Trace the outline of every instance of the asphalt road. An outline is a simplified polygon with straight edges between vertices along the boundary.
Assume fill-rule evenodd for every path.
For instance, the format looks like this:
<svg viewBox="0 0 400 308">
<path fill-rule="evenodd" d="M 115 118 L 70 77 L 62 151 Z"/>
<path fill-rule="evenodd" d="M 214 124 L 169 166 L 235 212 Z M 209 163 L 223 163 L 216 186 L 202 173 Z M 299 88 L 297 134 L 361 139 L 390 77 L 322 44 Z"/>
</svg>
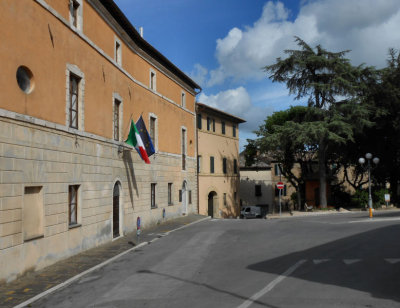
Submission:
<svg viewBox="0 0 400 308">
<path fill-rule="evenodd" d="M 172 233 L 156 242 L 127 254 L 116 261 L 83 277 L 75 283 L 32 304 L 32 307 L 230 307 L 381 307 L 400 307 L 400 211 L 376 213 L 372 221 L 366 212 L 268 220 L 259 219 L 247 220 L 209 220 Z"/>
</svg>

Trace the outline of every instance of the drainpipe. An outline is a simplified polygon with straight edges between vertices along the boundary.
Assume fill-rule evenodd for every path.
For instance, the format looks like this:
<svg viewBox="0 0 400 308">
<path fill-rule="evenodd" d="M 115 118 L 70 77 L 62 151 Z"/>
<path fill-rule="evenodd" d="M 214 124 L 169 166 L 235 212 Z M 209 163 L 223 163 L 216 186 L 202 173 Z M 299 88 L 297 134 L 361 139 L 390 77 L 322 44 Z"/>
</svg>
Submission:
<svg viewBox="0 0 400 308">
<path fill-rule="evenodd" d="M 197 184 L 197 212 L 199 215 L 199 182 L 198 157 L 198 137 L 197 118 L 197 109 L 196 100 L 195 103 L 195 135 L 196 141 L 195 139 L 196 145 L 196 166 Z M 199 91 L 198 95 L 200 93 Z"/>
</svg>

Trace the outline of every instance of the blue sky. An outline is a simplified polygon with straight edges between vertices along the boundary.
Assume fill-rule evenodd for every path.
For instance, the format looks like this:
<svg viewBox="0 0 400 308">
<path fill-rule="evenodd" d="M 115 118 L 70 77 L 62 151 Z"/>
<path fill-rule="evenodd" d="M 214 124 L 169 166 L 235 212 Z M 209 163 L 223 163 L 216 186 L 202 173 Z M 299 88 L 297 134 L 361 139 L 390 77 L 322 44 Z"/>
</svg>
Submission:
<svg viewBox="0 0 400 308">
<path fill-rule="evenodd" d="M 352 50 L 347 55 L 355 65 L 363 63 L 380 67 L 385 65 L 388 48 L 400 49 L 400 0 L 291 0 L 276 1 L 256 0 L 114 0 L 135 27 L 144 27 L 144 38 L 178 67 L 202 86 L 203 92 L 196 98 L 201 102 L 220 109 L 245 119 L 246 123 L 240 125 L 240 146 L 242 151 L 247 138 L 256 138 L 253 133 L 272 112 L 302 103 L 289 96 L 285 85 L 271 82 L 261 68 L 266 65 L 273 64 L 277 57 L 284 57 L 283 50 L 295 48 L 294 36 L 299 36 L 312 46 L 319 44 L 331 51 Z"/>
</svg>

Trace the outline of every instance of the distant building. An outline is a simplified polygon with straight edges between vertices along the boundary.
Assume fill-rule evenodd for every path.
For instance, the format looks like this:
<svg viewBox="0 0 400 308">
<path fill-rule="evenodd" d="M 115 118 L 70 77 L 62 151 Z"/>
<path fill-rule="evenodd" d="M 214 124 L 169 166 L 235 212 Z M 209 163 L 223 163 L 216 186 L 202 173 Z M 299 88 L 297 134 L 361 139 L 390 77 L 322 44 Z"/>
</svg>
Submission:
<svg viewBox="0 0 400 308">
<path fill-rule="evenodd" d="M 277 163 L 273 162 L 266 156 L 258 156 L 255 162 L 250 166 L 245 165 L 244 153 L 240 153 L 240 198 L 241 206 L 261 206 L 265 212 L 272 213 L 279 211 L 279 191 L 276 185 L 279 181 L 284 183 L 284 187 L 281 191 L 281 206 L 283 211 L 288 211 L 293 204 L 290 198 L 291 194 L 295 192 L 295 188 L 281 175 L 279 167 Z"/>
<path fill-rule="evenodd" d="M 199 214 L 209 215 L 213 217 L 223 218 L 236 217 L 239 215 L 239 140 L 239 124 L 246 122 L 242 119 L 237 117 L 200 103 L 196 103 L 197 115 L 198 177 Z"/>
<path fill-rule="evenodd" d="M 195 97 L 200 87 L 140 36 L 112 0 L 31 0 L 27 1 L 1 0 L 0 5 L 0 34 L 3 46 L 0 50 L 1 69 L 0 86 L 0 279 L 9 281 L 29 270 L 40 268 L 123 235 L 136 229 L 136 219 L 140 216 L 144 228 L 166 219 L 197 212 Z M 127 137 L 132 118 L 135 122 L 142 115 L 153 140 L 156 152 L 150 159 L 151 165 L 145 164 L 134 149 L 123 142 Z"/>
</svg>

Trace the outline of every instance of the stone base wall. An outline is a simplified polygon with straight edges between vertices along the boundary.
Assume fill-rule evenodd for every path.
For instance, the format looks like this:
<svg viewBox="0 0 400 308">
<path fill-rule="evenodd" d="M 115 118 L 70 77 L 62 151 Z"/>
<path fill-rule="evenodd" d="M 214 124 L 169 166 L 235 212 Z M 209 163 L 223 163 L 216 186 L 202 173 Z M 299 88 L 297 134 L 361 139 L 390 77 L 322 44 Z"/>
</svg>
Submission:
<svg viewBox="0 0 400 308">
<path fill-rule="evenodd" d="M 142 229 L 165 220 L 197 212 L 197 188 L 195 158 L 188 158 L 185 172 L 181 169 L 182 159 L 180 155 L 159 153 L 152 156 L 150 165 L 145 164 L 134 149 L 125 147 L 120 143 L 77 131 L 70 131 L 66 128 L 56 129 L 50 125 L 37 125 L 28 121 L 0 117 L 0 280 L 10 281 L 29 270 L 36 270 L 113 239 L 113 187 L 118 182 L 120 186 L 120 235 L 136 230 L 136 217 L 141 216 Z M 41 189 L 39 201 L 43 216 L 37 212 L 32 213 L 38 215 L 38 223 L 32 225 L 32 217 L 25 217 L 29 204 L 27 194 L 32 187 Z M 78 224 L 72 228 L 69 224 L 69 185 L 79 185 L 77 212 Z M 185 180 L 191 193 L 191 204 L 184 205 L 179 199 L 179 193 Z M 151 183 L 156 183 L 156 208 L 151 209 Z M 25 233 L 35 227 L 38 233 L 36 237 L 27 239 Z M 168 183 L 172 183 L 172 205 L 168 205 Z M 162 217 L 165 208 L 165 218 Z M 30 225 L 26 222 L 30 219 Z"/>
</svg>

